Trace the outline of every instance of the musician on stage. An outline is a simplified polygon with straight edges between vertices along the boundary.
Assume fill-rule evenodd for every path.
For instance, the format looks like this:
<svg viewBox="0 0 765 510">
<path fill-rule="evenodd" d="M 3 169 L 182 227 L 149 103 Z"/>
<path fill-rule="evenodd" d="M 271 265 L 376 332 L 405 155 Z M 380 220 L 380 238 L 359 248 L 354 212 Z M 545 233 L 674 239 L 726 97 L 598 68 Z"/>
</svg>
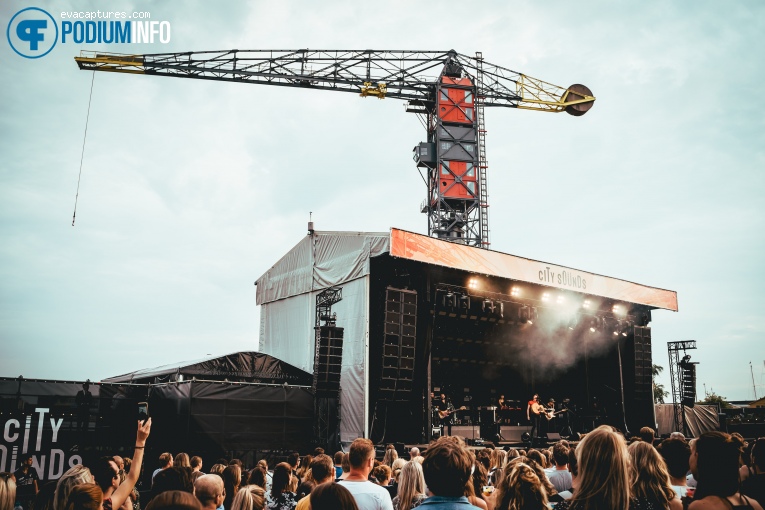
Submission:
<svg viewBox="0 0 765 510">
<path fill-rule="evenodd" d="M 532 400 L 529 401 L 527 407 L 527 418 L 531 423 L 531 439 L 533 444 L 534 439 L 539 437 L 541 422 L 541 416 L 545 411 L 543 406 L 539 402 L 539 398 L 538 394 L 534 394 Z"/>
<path fill-rule="evenodd" d="M 440 424 L 442 431 L 442 435 L 451 435 L 453 405 L 447 398 L 444 392 L 440 394 L 440 399 L 436 401 L 436 406 L 439 412 Z"/>
</svg>

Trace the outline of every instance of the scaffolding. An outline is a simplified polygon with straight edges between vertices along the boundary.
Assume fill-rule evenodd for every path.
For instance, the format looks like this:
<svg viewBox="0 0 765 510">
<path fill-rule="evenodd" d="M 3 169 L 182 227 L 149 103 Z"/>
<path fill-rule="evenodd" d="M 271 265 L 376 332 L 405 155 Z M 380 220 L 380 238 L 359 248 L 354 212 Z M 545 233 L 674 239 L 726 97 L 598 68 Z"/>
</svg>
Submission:
<svg viewBox="0 0 765 510">
<path fill-rule="evenodd" d="M 686 341 L 668 342 L 668 350 L 670 374 L 671 379 L 674 416 L 674 431 L 680 431 L 687 436 L 688 430 L 684 414 L 684 400 L 691 396 L 682 379 L 683 366 L 690 357 L 687 353 L 688 350 L 696 350 L 696 340 L 684 340 Z M 692 398 L 695 398 L 695 389 L 694 387 Z M 683 354 L 683 359 L 680 358 L 680 350 Z"/>
</svg>

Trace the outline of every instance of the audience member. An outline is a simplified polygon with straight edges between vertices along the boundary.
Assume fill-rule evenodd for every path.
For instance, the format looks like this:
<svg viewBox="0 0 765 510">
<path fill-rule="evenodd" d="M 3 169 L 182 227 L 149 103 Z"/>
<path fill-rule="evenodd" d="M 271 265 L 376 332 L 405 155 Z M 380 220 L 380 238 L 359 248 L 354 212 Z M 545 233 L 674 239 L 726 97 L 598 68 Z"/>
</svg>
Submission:
<svg viewBox="0 0 765 510">
<path fill-rule="evenodd" d="M 104 458 L 97 464 L 99 477 L 94 480 L 103 490 L 103 510 L 119 509 L 130 496 L 137 483 L 141 470 L 145 444 L 151 430 L 151 417 L 145 421 L 139 421 L 136 434 L 136 439 L 131 471 L 127 475 L 124 482 L 120 484 L 119 470 L 115 462 L 110 458 Z"/>
<path fill-rule="evenodd" d="M 192 477 L 192 472 L 190 467 L 179 467 L 174 465 L 173 467 L 163 470 L 154 477 L 153 483 L 151 489 L 151 497 L 152 499 L 161 494 L 168 491 L 181 491 L 193 493 L 194 487 L 194 483 Z M 98 482 L 98 477 L 95 478 Z"/>
<path fill-rule="evenodd" d="M 395 460 L 398 459 L 398 453 L 393 444 L 388 444 L 386 449 L 382 463 L 390 468 Z"/>
<path fill-rule="evenodd" d="M 483 487 L 489 485 L 488 477 L 488 473 L 483 464 L 479 462 L 475 462 L 473 471 L 471 475 L 470 482 L 474 488 L 473 492 L 475 496 L 483 500 L 487 503 L 487 508 L 489 505 L 486 496 L 483 492 Z M 494 479 L 498 484 L 503 474 L 503 468 L 500 467 L 494 470 Z M 481 506 L 480 504 L 475 506 Z"/>
<path fill-rule="evenodd" d="M 295 493 L 290 491 L 290 485 L 293 478 L 292 471 L 292 465 L 283 461 L 274 467 L 271 491 L 266 494 L 266 508 L 269 510 L 291 510 L 295 508 L 297 502 Z"/>
<path fill-rule="evenodd" d="M 420 455 L 420 451 L 418 447 L 412 447 L 409 452 L 410 460 L 411 460 Z"/>
<path fill-rule="evenodd" d="M 249 485 L 256 485 L 266 490 L 267 484 L 267 479 L 266 470 L 261 466 L 263 465 L 258 465 L 250 471 L 249 476 Z"/>
<path fill-rule="evenodd" d="M 36 470 L 31 467 L 35 458 L 30 454 L 23 454 L 19 459 L 21 463 L 19 469 L 14 472 L 16 487 L 16 501 L 21 505 L 24 510 L 30 509 L 37 493 L 39 492 L 39 478 Z"/>
<path fill-rule="evenodd" d="M 342 466 L 343 452 L 339 451 L 334 454 L 335 478 L 335 479 L 339 479 L 342 474 Z"/>
<path fill-rule="evenodd" d="M 686 496 L 687 488 L 686 477 L 689 470 L 690 447 L 683 439 L 671 438 L 661 442 L 656 449 L 665 461 L 670 478 L 672 490 L 681 498 Z"/>
<path fill-rule="evenodd" d="M 0 510 L 12 510 L 14 507 L 16 499 L 16 485 L 13 473 L 7 472 L 0 472 Z"/>
<path fill-rule="evenodd" d="M 174 459 L 171 453 L 165 452 L 160 455 L 159 459 L 160 467 L 155 470 L 152 474 L 152 479 L 161 471 L 168 468 L 173 466 Z"/>
<path fill-rule="evenodd" d="M 652 428 L 645 426 L 640 429 L 639 436 L 641 440 L 649 444 L 653 445 L 653 441 L 655 436 L 655 432 Z"/>
<path fill-rule="evenodd" d="M 297 470 L 299 466 L 300 462 L 300 456 L 298 452 L 293 452 L 287 457 L 287 462 L 290 466 L 293 476 L 297 476 Z"/>
<path fill-rule="evenodd" d="M 188 454 L 181 452 L 175 456 L 174 460 L 173 465 L 177 467 L 191 467 L 190 460 Z"/>
<path fill-rule="evenodd" d="M 74 486 L 69 495 L 65 507 L 66 510 L 102 510 L 104 501 L 102 489 L 96 483 L 87 483 Z"/>
<path fill-rule="evenodd" d="M 313 455 L 306 455 L 300 460 L 299 467 L 297 471 L 296 475 L 299 481 L 304 481 L 308 472 L 310 468 L 310 465 L 313 459 Z"/>
<path fill-rule="evenodd" d="M 557 504 L 555 510 L 614 510 L 638 510 L 630 501 L 630 461 L 624 438 L 611 427 L 603 425 L 588 433 L 581 441 L 576 449 L 577 471 L 577 486 L 572 498 Z"/>
<path fill-rule="evenodd" d="M 223 480 L 218 474 L 207 474 L 201 476 L 194 482 L 195 494 L 202 506 L 203 510 L 215 510 L 223 506 L 223 502 L 225 498 L 225 490 Z"/>
<path fill-rule="evenodd" d="M 553 460 L 555 465 L 552 471 L 549 472 L 547 476 L 549 481 L 555 488 L 557 492 L 561 492 L 569 490 L 572 486 L 571 483 L 572 479 L 568 467 L 568 447 L 562 442 L 558 442 L 553 447 Z"/>
<path fill-rule="evenodd" d="M 57 481 L 53 480 L 43 484 L 34 501 L 32 509 L 35 510 L 52 510 L 53 508 L 54 497 Z"/>
<path fill-rule="evenodd" d="M 397 495 L 393 498 L 392 503 L 394 510 L 410 510 L 419 506 L 426 499 L 425 489 L 425 482 L 422 467 L 418 462 L 410 461 L 405 464 L 402 469 L 399 478 Z"/>
<path fill-rule="evenodd" d="M 646 442 L 641 441 L 631 444 L 628 448 L 631 459 L 631 469 L 632 475 L 631 496 L 646 508 L 655 508 L 661 510 L 682 510 L 682 503 L 671 486 L 671 480 L 664 460 L 654 447 Z"/>
<path fill-rule="evenodd" d="M 204 474 L 204 472 L 202 472 L 203 462 L 202 458 L 198 456 L 193 456 L 190 460 L 190 466 L 192 469 L 192 482 L 195 482 L 198 478 Z"/>
<path fill-rule="evenodd" d="M 337 478 L 336 482 L 337 481 L 347 478 L 350 473 L 350 461 L 349 454 L 345 453 L 341 462 L 341 467 L 342 471 L 341 476 Z"/>
<path fill-rule="evenodd" d="M 265 506 L 265 492 L 262 487 L 255 485 L 249 485 L 239 489 L 233 501 L 231 509 L 225 509 L 228 510 L 264 510 Z"/>
<path fill-rule="evenodd" d="M 391 498 L 387 490 L 369 481 L 369 475 L 373 468 L 375 452 L 373 443 L 368 439 L 358 438 L 351 445 L 349 452 L 350 471 L 347 477 L 338 482 L 352 494 L 360 510 L 392 510 L 392 503 Z"/>
<path fill-rule="evenodd" d="M 464 494 L 465 487 L 469 480 L 474 465 L 472 457 L 459 439 L 454 437 L 441 437 L 430 445 L 425 454 L 422 467 L 426 484 L 433 496 L 424 501 L 420 506 L 425 510 L 451 510 L 457 505 L 464 505 L 465 509 L 478 508 L 469 503 Z"/>
<path fill-rule="evenodd" d="M 310 500 L 311 510 L 359 510 L 359 507 L 350 491 L 342 485 L 338 483 L 326 483 L 320 485 L 311 493 Z"/>
<path fill-rule="evenodd" d="M 231 508 L 233 500 L 237 493 L 241 484 L 241 469 L 239 465 L 235 464 L 231 464 L 226 467 L 221 475 L 224 483 L 225 493 L 224 506 L 227 510 Z"/>
<path fill-rule="evenodd" d="M 314 458 L 310 466 L 311 472 L 315 483 L 310 493 L 312 493 L 319 484 L 330 483 L 334 481 L 334 467 L 332 459 L 327 455 L 322 454 Z M 296 510 L 306 510 L 311 509 L 310 501 L 310 497 L 304 497 L 297 502 Z"/>
<path fill-rule="evenodd" d="M 750 454 L 750 462 L 748 466 L 745 466 L 748 475 L 741 485 L 741 493 L 756 500 L 761 506 L 765 506 L 765 437 L 761 437 L 754 442 Z"/>
<path fill-rule="evenodd" d="M 549 506 L 546 490 L 536 471 L 530 466 L 522 462 L 517 462 L 509 469 L 508 473 L 504 476 L 495 492 L 494 500 L 496 503 L 495 510 L 548 510 Z"/>
<path fill-rule="evenodd" d="M 76 485 L 88 483 L 94 483 L 93 477 L 89 469 L 83 465 L 75 465 L 64 473 L 58 480 L 54 494 L 54 502 L 53 506 L 54 510 L 64 510 L 70 493 Z M 15 496 L 15 482 L 14 484 L 14 498 Z"/>
<path fill-rule="evenodd" d="M 199 500 L 192 494 L 186 491 L 172 490 L 163 492 L 151 500 L 145 510 L 201 510 L 201 505 Z"/>
<path fill-rule="evenodd" d="M 739 471 L 740 443 L 726 433 L 715 431 L 704 433 L 698 438 L 691 442 L 690 468 L 697 482 L 697 486 L 693 503 L 689 506 L 689 510 L 728 510 L 732 508 L 749 508 L 755 510 L 763 510 L 761 506 L 754 500 L 739 493 Z"/>
<path fill-rule="evenodd" d="M 210 469 L 210 474 L 222 475 L 223 472 L 227 466 L 223 464 L 219 463 L 215 463 Z"/>
</svg>

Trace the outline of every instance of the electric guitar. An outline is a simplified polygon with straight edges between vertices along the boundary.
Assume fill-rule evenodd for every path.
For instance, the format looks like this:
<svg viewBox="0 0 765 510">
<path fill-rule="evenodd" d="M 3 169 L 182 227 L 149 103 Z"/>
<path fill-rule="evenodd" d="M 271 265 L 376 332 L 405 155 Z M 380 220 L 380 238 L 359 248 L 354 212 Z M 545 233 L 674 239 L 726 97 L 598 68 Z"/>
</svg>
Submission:
<svg viewBox="0 0 765 510">
<path fill-rule="evenodd" d="M 463 411 L 461 410 L 466 410 L 466 408 L 467 407 L 463 406 L 458 409 L 449 409 L 441 411 L 442 410 L 438 410 L 438 414 L 440 419 L 443 419 L 447 417 L 454 412 Z"/>
<path fill-rule="evenodd" d="M 556 412 L 552 411 L 554 410 L 549 410 L 549 412 L 547 412 L 543 413 L 545 417 L 548 421 L 553 419 L 556 415 L 568 411 L 568 409 L 562 409 Z"/>
</svg>

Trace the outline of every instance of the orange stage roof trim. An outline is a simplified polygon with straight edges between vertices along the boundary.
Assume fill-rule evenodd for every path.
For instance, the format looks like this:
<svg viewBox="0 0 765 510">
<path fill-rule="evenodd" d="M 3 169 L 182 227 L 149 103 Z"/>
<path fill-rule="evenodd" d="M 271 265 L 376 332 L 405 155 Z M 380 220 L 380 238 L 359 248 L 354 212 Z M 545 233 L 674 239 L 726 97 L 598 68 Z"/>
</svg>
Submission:
<svg viewBox="0 0 765 510">
<path fill-rule="evenodd" d="M 426 236 L 392 228 L 391 233 L 390 252 L 391 256 L 483 274 L 573 291 L 656 308 L 678 311 L 677 292 L 643 285 L 613 278 L 493 251 L 448 242 Z"/>
</svg>

